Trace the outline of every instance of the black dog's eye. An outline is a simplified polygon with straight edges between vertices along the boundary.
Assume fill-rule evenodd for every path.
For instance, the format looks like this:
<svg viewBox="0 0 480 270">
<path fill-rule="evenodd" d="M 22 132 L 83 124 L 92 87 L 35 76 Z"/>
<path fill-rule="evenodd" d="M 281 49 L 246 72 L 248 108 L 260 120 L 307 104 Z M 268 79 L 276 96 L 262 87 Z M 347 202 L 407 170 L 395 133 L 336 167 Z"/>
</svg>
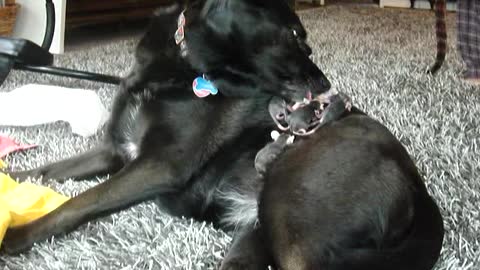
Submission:
<svg viewBox="0 0 480 270">
<path fill-rule="evenodd" d="M 302 29 L 302 27 L 295 25 L 291 26 L 290 25 L 290 30 L 294 38 L 305 41 L 307 37 L 307 35 L 304 29 Z"/>
</svg>

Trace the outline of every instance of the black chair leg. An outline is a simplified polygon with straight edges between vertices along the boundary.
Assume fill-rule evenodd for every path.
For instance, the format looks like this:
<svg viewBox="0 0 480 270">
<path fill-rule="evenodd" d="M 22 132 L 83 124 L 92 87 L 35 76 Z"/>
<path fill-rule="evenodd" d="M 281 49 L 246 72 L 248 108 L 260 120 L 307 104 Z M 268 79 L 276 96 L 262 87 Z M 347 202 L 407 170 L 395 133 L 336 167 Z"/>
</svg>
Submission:
<svg viewBox="0 0 480 270">
<path fill-rule="evenodd" d="M 49 66 L 38 66 L 23 64 L 15 64 L 15 69 L 19 70 L 23 70 L 33 72 L 48 74 L 59 76 L 67 77 L 106 83 L 117 85 L 119 85 L 121 80 L 120 77 L 108 75 L 89 72 L 57 67 Z"/>
<path fill-rule="evenodd" d="M 14 65 L 14 63 L 13 59 L 3 56 L 0 55 L 0 84 L 1 86 L 10 72 Z"/>
</svg>

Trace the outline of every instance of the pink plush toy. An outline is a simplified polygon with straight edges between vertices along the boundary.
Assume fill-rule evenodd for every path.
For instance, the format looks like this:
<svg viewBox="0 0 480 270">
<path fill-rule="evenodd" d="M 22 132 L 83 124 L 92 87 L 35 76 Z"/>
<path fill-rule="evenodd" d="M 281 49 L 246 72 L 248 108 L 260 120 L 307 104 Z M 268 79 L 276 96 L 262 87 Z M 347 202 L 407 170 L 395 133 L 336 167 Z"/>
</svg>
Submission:
<svg viewBox="0 0 480 270">
<path fill-rule="evenodd" d="M 17 151 L 24 150 L 36 147 L 38 145 L 22 145 L 17 143 L 12 139 L 4 135 L 0 135 L 0 158 L 2 158 L 10 153 Z"/>
</svg>

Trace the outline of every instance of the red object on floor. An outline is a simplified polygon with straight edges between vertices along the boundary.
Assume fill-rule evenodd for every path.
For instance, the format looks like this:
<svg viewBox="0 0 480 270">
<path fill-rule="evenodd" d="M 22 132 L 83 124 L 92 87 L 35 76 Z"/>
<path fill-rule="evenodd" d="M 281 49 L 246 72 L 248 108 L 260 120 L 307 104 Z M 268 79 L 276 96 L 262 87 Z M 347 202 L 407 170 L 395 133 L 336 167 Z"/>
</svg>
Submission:
<svg viewBox="0 0 480 270">
<path fill-rule="evenodd" d="M 0 135 L 0 158 L 2 158 L 7 155 L 13 152 L 30 149 L 31 148 L 37 147 L 37 145 L 22 145 L 17 143 L 12 139 L 4 135 Z"/>
</svg>

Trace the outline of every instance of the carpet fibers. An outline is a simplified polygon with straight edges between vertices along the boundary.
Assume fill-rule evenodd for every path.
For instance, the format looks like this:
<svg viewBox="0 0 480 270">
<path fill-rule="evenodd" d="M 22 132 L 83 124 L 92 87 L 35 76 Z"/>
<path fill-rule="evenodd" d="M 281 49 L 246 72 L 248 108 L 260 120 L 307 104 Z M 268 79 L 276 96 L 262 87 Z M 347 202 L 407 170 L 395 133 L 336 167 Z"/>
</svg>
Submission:
<svg viewBox="0 0 480 270">
<path fill-rule="evenodd" d="M 446 232 L 442 256 L 435 269 L 439 270 L 454 269 L 480 269 L 480 169 L 480 90 L 461 81 L 462 64 L 455 48 L 455 14 L 448 14 L 449 51 L 446 64 L 436 77 L 426 76 L 425 71 L 434 58 L 434 14 L 427 11 L 417 11 L 348 6 L 328 6 L 324 8 L 299 12 L 310 34 L 309 40 L 314 50 L 314 59 L 326 73 L 336 88 L 351 95 L 355 104 L 386 125 L 406 146 L 424 177 L 429 190 L 437 201 L 444 216 Z M 0 269 L 216 269 L 231 241 L 231 236 L 207 224 L 165 215 L 152 203 L 144 203 L 125 211 L 87 224 L 64 237 L 37 244 L 31 251 L 18 256 L 0 256 Z M 79 153 L 94 146 L 101 134 L 88 138 L 74 136 L 67 124 L 59 122 L 30 128 L 0 127 L 0 132 L 15 137 L 21 142 L 42 145 L 34 150 L 9 156 L 6 160 L 16 170 L 31 168 Z M 56 58 L 56 65 L 105 73 L 125 75 L 133 61 L 132 53 L 138 37 L 131 37 L 72 51 Z M 12 72 L 0 91 L 9 91 L 27 83 L 39 83 L 97 90 L 107 108 L 111 106 L 111 98 L 115 91 L 115 86 L 21 72 Z M 63 184 L 49 182 L 48 186 L 71 197 L 105 179 L 94 179 L 81 182 L 67 181 Z M 27 109 L 18 104 L 19 111 Z"/>
</svg>

